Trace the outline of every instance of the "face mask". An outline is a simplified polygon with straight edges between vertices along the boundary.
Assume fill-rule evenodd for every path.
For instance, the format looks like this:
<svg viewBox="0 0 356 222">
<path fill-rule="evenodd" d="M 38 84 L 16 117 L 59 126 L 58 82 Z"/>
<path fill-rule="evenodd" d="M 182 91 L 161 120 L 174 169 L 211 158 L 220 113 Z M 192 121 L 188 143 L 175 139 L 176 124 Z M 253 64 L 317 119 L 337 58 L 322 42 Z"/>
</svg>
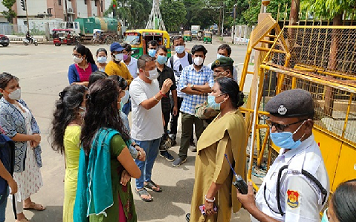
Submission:
<svg viewBox="0 0 356 222">
<path fill-rule="evenodd" d="M 79 58 L 75 56 L 73 56 L 73 59 L 74 63 L 78 63 L 77 64 L 82 62 L 83 60 L 83 58 Z"/>
<path fill-rule="evenodd" d="M 19 100 L 21 97 L 21 89 L 19 88 L 14 91 L 10 93 L 9 93 L 8 97 L 13 100 Z"/>
<path fill-rule="evenodd" d="M 152 57 L 155 57 L 156 53 L 156 50 L 154 49 L 149 49 L 148 51 L 148 55 Z"/>
<path fill-rule="evenodd" d="M 220 104 L 215 102 L 215 97 L 211 95 L 208 95 L 208 106 L 214 109 L 215 110 L 220 110 Z"/>
<path fill-rule="evenodd" d="M 180 54 L 184 52 L 185 48 L 184 46 L 175 46 L 175 49 L 176 53 Z"/>
<path fill-rule="evenodd" d="M 158 55 L 158 56 L 156 61 L 160 64 L 162 65 L 166 63 L 167 59 L 167 57 L 166 56 Z"/>
<path fill-rule="evenodd" d="M 129 98 L 129 94 L 128 90 L 123 91 L 125 92 L 125 96 L 121 98 L 121 102 L 122 104 L 126 104 L 127 103 Z"/>
<path fill-rule="evenodd" d="M 224 55 L 218 54 L 217 55 L 217 59 L 219 59 L 225 57 Z"/>
<path fill-rule="evenodd" d="M 107 61 L 107 57 L 103 56 L 101 56 L 97 58 L 98 63 L 106 63 Z"/>
<path fill-rule="evenodd" d="M 202 57 L 195 57 L 194 60 L 194 64 L 197 66 L 201 66 L 202 65 L 204 61 Z"/>
<path fill-rule="evenodd" d="M 148 71 L 149 75 L 148 77 L 146 76 L 148 79 L 152 80 L 157 79 L 159 74 L 158 73 L 156 67 L 155 69 Z"/>
<path fill-rule="evenodd" d="M 327 215 L 327 210 L 329 209 L 326 209 L 323 214 L 323 216 L 321 222 L 329 222 Z"/>
<path fill-rule="evenodd" d="M 114 55 L 115 61 L 122 61 L 123 60 L 123 56 L 124 54 L 123 53 L 119 53 L 119 54 Z"/>
<path fill-rule="evenodd" d="M 280 132 L 272 133 L 270 129 L 270 136 L 274 144 L 279 147 L 287 149 L 294 149 L 298 147 L 303 142 L 299 141 L 305 136 L 303 135 L 299 140 L 295 141 L 294 142 L 293 136 L 301 127 L 304 123 L 306 121 L 303 121 L 303 122 L 293 133 L 289 132 Z"/>
<path fill-rule="evenodd" d="M 128 59 L 128 55 L 124 54 L 123 56 L 123 60 L 126 61 Z"/>
</svg>

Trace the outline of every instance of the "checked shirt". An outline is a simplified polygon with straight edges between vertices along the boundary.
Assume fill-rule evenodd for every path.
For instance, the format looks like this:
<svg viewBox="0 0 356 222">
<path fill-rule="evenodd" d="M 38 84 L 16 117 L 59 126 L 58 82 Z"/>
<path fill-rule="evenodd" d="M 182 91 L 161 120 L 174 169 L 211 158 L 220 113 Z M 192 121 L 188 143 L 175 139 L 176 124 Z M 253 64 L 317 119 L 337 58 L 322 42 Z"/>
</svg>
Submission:
<svg viewBox="0 0 356 222">
<path fill-rule="evenodd" d="M 208 83 L 210 87 L 213 87 L 214 83 L 213 75 L 213 71 L 209 68 L 207 66 L 203 66 L 199 71 L 196 71 L 193 65 L 193 64 L 186 67 L 182 70 L 182 72 L 179 83 L 179 90 L 181 90 L 185 88 L 189 85 L 203 85 L 207 83 Z M 185 94 L 180 110 L 180 111 L 191 115 L 195 115 L 195 106 L 204 103 L 207 99 L 208 95 L 207 94 L 201 95 L 193 95 Z"/>
</svg>

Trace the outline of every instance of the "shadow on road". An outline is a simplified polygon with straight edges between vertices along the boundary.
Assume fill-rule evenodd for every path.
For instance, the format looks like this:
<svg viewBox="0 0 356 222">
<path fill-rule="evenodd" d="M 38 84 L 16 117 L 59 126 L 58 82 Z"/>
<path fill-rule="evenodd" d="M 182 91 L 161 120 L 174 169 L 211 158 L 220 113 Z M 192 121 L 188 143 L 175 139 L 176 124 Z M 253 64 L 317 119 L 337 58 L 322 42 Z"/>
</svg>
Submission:
<svg viewBox="0 0 356 222">
<path fill-rule="evenodd" d="M 189 212 L 185 212 L 180 205 L 182 204 L 186 204 L 191 202 L 192 192 L 194 184 L 194 179 L 190 178 L 189 179 L 183 180 L 178 181 L 175 186 L 162 186 L 162 193 L 158 193 L 150 192 L 154 198 L 153 202 L 135 201 L 136 210 L 138 215 L 138 221 L 154 221 L 158 220 L 163 219 L 171 215 L 179 217 L 179 216 L 184 215 Z M 154 213 L 155 211 L 161 213 Z"/>
<path fill-rule="evenodd" d="M 31 222 L 60 222 L 62 221 L 62 217 L 63 207 L 61 206 L 46 206 L 46 210 L 42 211 L 31 211 L 35 214 L 29 219 Z M 24 211 L 25 213 L 26 215 L 26 211 Z"/>
</svg>

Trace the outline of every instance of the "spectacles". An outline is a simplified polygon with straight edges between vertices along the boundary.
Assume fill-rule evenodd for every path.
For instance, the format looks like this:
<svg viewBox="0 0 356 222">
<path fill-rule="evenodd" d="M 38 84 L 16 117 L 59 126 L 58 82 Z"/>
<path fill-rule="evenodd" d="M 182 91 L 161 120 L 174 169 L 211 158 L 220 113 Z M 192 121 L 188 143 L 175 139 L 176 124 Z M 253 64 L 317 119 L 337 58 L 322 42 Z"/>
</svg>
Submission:
<svg viewBox="0 0 356 222">
<path fill-rule="evenodd" d="M 81 54 L 74 54 L 73 52 L 72 56 L 81 57 Z"/>
<path fill-rule="evenodd" d="M 300 120 L 296 122 L 288 124 L 280 124 L 273 122 L 269 119 L 268 120 L 267 118 L 266 123 L 271 129 L 274 126 L 276 130 L 280 132 L 285 130 L 287 128 L 292 125 L 294 125 L 298 123 L 304 122 L 307 119 Z"/>
</svg>

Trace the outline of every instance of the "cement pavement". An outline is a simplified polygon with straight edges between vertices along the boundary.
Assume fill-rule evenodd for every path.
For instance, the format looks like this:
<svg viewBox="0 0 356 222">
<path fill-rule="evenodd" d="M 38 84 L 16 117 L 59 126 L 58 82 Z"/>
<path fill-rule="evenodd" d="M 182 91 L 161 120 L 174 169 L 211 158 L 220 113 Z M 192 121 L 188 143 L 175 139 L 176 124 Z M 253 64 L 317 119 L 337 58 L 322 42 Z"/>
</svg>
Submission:
<svg viewBox="0 0 356 222">
<path fill-rule="evenodd" d="M 68 85 L 67 76 L 68 67 L 72 62 L 72 52 L 73 46 L 68 46 L 64 45 L 57 47 L 51 45 L 27 46 L 11 44 L 7 47 L 0 47 L 0 72 L 6 71 L 20 78 L 20 85 L 22 88 L 22 96 L 32 111 L 39 124 L 42 134 L 42 141 L 41 143 L 43 152 L 42 157 L 43 161 L 42 174 L 44 185 L 38 193 L 32 196 L 33 201 L 41 203 L 47 207 L 46 211 L 39 212 L 25 211 L 25 215 L 33 222 L 62 222 L 63 187 L 64 169 L 64 160 L 62 156 L 52 150 L 49 141 L 50 126 L 55 100 L 58 99 L 58 94 L 64 87 Z M 138 221 L 157 222 L 184 222 L 186 213 L 190 211 L 190 204 L 194 182 L 194 162 L 196 153 L 188 152 L 188 160 L 184 165 L 175 168 L 170 165 L 172 164 L 161 157 L 157 157 L 157 160 L 153 170 L 153 180 L 162 187 L 163 193 L 151 193 L 154 198 L 153 202 L 147 203 L 140 200 L 138 196 L 134 193 L 135 204 L 138 215 Z M 246 46 L 232 46 L 232 57 L 235 61 L 235 64 L 243 63 L 246 50 Z M 208 50 L 207 58 L 205 64 L 215 61 L 217 48 L 220 42 L 214 41 L 212 45 L 208 44 L 205 45 Z M 247 222 L 249 217 L 246 211 L 242 210 L 233 216 L 232 221 L 236 221 Z M 13 216 L 11 204 L 8 203 L 6 214 L 6 221 L 15 221 Z M 109 50 L 109 45 L 93 45 L 88 47 L 94 52 L 101 46 Z M 179 147 L 175 146 L 170 151 L 176 158 Z M 187 43 L 187 48 L 191 48 L 195 44 L 200 42 Z"/>
</svg>

